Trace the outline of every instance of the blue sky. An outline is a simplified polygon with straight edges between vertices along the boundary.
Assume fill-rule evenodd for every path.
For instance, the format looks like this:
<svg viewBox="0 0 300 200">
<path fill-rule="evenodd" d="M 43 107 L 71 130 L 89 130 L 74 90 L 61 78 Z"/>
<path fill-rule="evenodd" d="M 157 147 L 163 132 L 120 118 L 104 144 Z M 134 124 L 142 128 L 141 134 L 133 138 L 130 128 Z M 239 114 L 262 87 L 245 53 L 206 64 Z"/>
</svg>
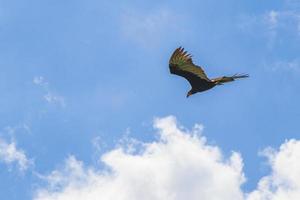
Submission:
<svg viewBox="0 0 300 200">
<path fill-rule="evenodd" d="M 247 180 L 241 187 L 246 192 L 254 190 L 260 178 L 270 173 L 270 169 L 264 157 L 259 156 L 259 152 L 268 147 L 277 148 L 286 141 L 292 139 L 299 139 L 299 128 L 300 112 L 298 104 L 300 98 L 299 89 L 300 61 L 299 57 L 300 27 L 300 4 L 294 0 L 272 1 L 203 0 L 199 1 L 98 1 L 94 0 L 80 1 L 36 1 L 0 0 L 0 93 L 0 150 L 7 153 L 0 153 L 0 199 L 33 199 L 36 191 L 47 184 L 43 177 L 55 170 L 61 168 L 68 156 L 74 156 L 86 165 L 100 169 L 105 166 L 98 162 L 100 156 L 114 148 L 125 135 L 143 142 L 152 142 L 157 139 L 152 126 L 154 117 L 162 118 L 171 115 L 175 116 L 180 124 L 190 130 L 197 122 L 204 126 L 203 134 L 207 139 L 208 144 L 218 146 L 226 158 L 234 151 L 241 154 L 244 166 L 243 171 Z M 194 62 L 202 66 L 209 77 L 246 73 L 250 74 L 250 78 L 221 86 L 187 99 L 186 94 L 190 87 L 187 81 L 180 77 L 170 75 L 168 69 L 168 61 L 171 54 L 179 46 L 184 46 L 193 56 Z"/>
</svg>

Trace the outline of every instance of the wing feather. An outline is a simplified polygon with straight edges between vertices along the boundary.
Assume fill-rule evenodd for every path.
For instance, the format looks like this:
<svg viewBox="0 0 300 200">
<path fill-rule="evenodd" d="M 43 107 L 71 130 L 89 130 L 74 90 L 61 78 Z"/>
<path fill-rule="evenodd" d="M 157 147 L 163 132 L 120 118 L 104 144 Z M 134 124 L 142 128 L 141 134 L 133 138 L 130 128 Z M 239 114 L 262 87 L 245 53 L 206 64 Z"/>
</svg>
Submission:
<svg viewBox="0 0 300 200">
<path fill-rule="evenodd" d="M 186 51 L 185 52 L 183 47 L 178 47 L 173 53 L 169 61 L 169 67 L 171 74 L 175 74 L 181 76 L 185 78 L 189 81 L 192 86 L 198 82 L 211 82 L 211 81 L 207 76 L 202 68 L 194 64 L 192 60 L 192 56 Z"/>
</svg>

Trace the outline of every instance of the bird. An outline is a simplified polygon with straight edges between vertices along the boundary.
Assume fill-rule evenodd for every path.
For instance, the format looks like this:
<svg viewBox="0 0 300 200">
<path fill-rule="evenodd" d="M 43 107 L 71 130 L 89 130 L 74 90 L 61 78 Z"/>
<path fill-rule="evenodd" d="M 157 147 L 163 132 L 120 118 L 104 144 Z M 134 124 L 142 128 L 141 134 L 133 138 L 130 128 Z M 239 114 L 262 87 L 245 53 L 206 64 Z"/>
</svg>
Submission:
<svg viewBox="0 0 300 200">
<path fill-rule="evenodd" d="M 237 79 L 250 77 L 249 76 L 248 74 L 235 74 L 231 76 L 224 76 L 216 78 L 210 79 L 207 76 L 204 71 L 201 67 L 194 64 L 192 60 L 192 56 L 186 51 L 185 51 L 183 47 L 180 47 L 176 49 L 175 50 L 171 56 L 169 62 L 169 69 L 171 74 L 173 74 L 184 77 L 190 83 L 191 87 L 186 96 L 187 97 L 199 92 L 203 92 L 212 88 L 218 85 L 223 85 L 224 83 L 231 82 Z"/>
</svg>

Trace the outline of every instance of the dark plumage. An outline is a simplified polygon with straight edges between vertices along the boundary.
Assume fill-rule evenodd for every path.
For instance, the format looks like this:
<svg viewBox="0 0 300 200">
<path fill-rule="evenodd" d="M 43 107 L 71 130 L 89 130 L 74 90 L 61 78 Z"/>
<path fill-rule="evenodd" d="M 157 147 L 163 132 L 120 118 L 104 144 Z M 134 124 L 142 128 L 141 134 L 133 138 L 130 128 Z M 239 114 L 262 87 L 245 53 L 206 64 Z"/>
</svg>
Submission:
<svg viewBox="0 0 300 200">
<path fill-rule="evenodd" d="M 232 76 L 225 76 L 212 79 L 209 79 L 206 75 L 204 71 L 201 67 L 194 64 L 192 60 L 191 55 L 186 52 L 188 51 L 184 51 L 184 48 L 180 47 L 179 46 L 173 53 L 169 61 L 169 66 L 170 72 L 171 74 L 175 74 L 183 77 L 188 80 L 192 88 L 191 89 L 187 94 L 187 97 L 198 92 L 202 92 L 210 89 L 217 85 L 221 85 L 224 83 L 233 81 L 236 79 L 250 77 L 246 74 L 236 74 Z"/>
</svg>

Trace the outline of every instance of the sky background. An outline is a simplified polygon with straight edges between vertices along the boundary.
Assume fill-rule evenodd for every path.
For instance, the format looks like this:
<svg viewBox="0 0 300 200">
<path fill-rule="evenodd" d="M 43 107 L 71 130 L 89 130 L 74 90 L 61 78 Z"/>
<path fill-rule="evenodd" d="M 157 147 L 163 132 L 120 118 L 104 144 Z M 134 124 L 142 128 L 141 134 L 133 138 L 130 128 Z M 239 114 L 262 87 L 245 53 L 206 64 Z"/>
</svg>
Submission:
<svg viewBox="0 0 300 200">
<path fill-rule="evenodd" d="M 235 0 L 155 1 L 142 1 L 50 0 L 38 1 L 0 0 L 0 194 L 0 199 L 12 200 L 33 199 L 39 188 L 47 187 L 46 175 L 62 167 L 69 156 L 75 157 L 86 165 L 100 170 L 106 167 L 98 160 L 103 154 L 115 148 L 125 136 L 144 142 L 153 142 L 159 138 L 153 129 L 153 119 L 175 116 L 179 124 L 191 130 L 195 123 L 203 124 L 204 129 L 202 135 L 206 137 L 208 144 L 218 146 L 225 158 L 230 156 L 232 151 L 239 152 L 243 160 L 243 172 L 247 180 L 241 187 L 245 193 L 254 190 L 262 176 L 266 176 L 271 170 L 261 152 L 267 147 L 277 148 L 289 139 L 299 139 L 300 63 L 299 53 L 300 31 L 300 4 L 297 0 L 267 1 L 251 0 L 241 1 Z M 193 55 L 193 61 L 204 68 L 209 77 L 214 77 L 239 73 L 248 73 L 251 78 L 220 86 L 206 92 L 194 95 L 187 99 L 186 94 L 190 87 L 187 81 L 180 77 L 169 74 L 168 61 L 172 51 L 181 45 Z"/>
</svg>

